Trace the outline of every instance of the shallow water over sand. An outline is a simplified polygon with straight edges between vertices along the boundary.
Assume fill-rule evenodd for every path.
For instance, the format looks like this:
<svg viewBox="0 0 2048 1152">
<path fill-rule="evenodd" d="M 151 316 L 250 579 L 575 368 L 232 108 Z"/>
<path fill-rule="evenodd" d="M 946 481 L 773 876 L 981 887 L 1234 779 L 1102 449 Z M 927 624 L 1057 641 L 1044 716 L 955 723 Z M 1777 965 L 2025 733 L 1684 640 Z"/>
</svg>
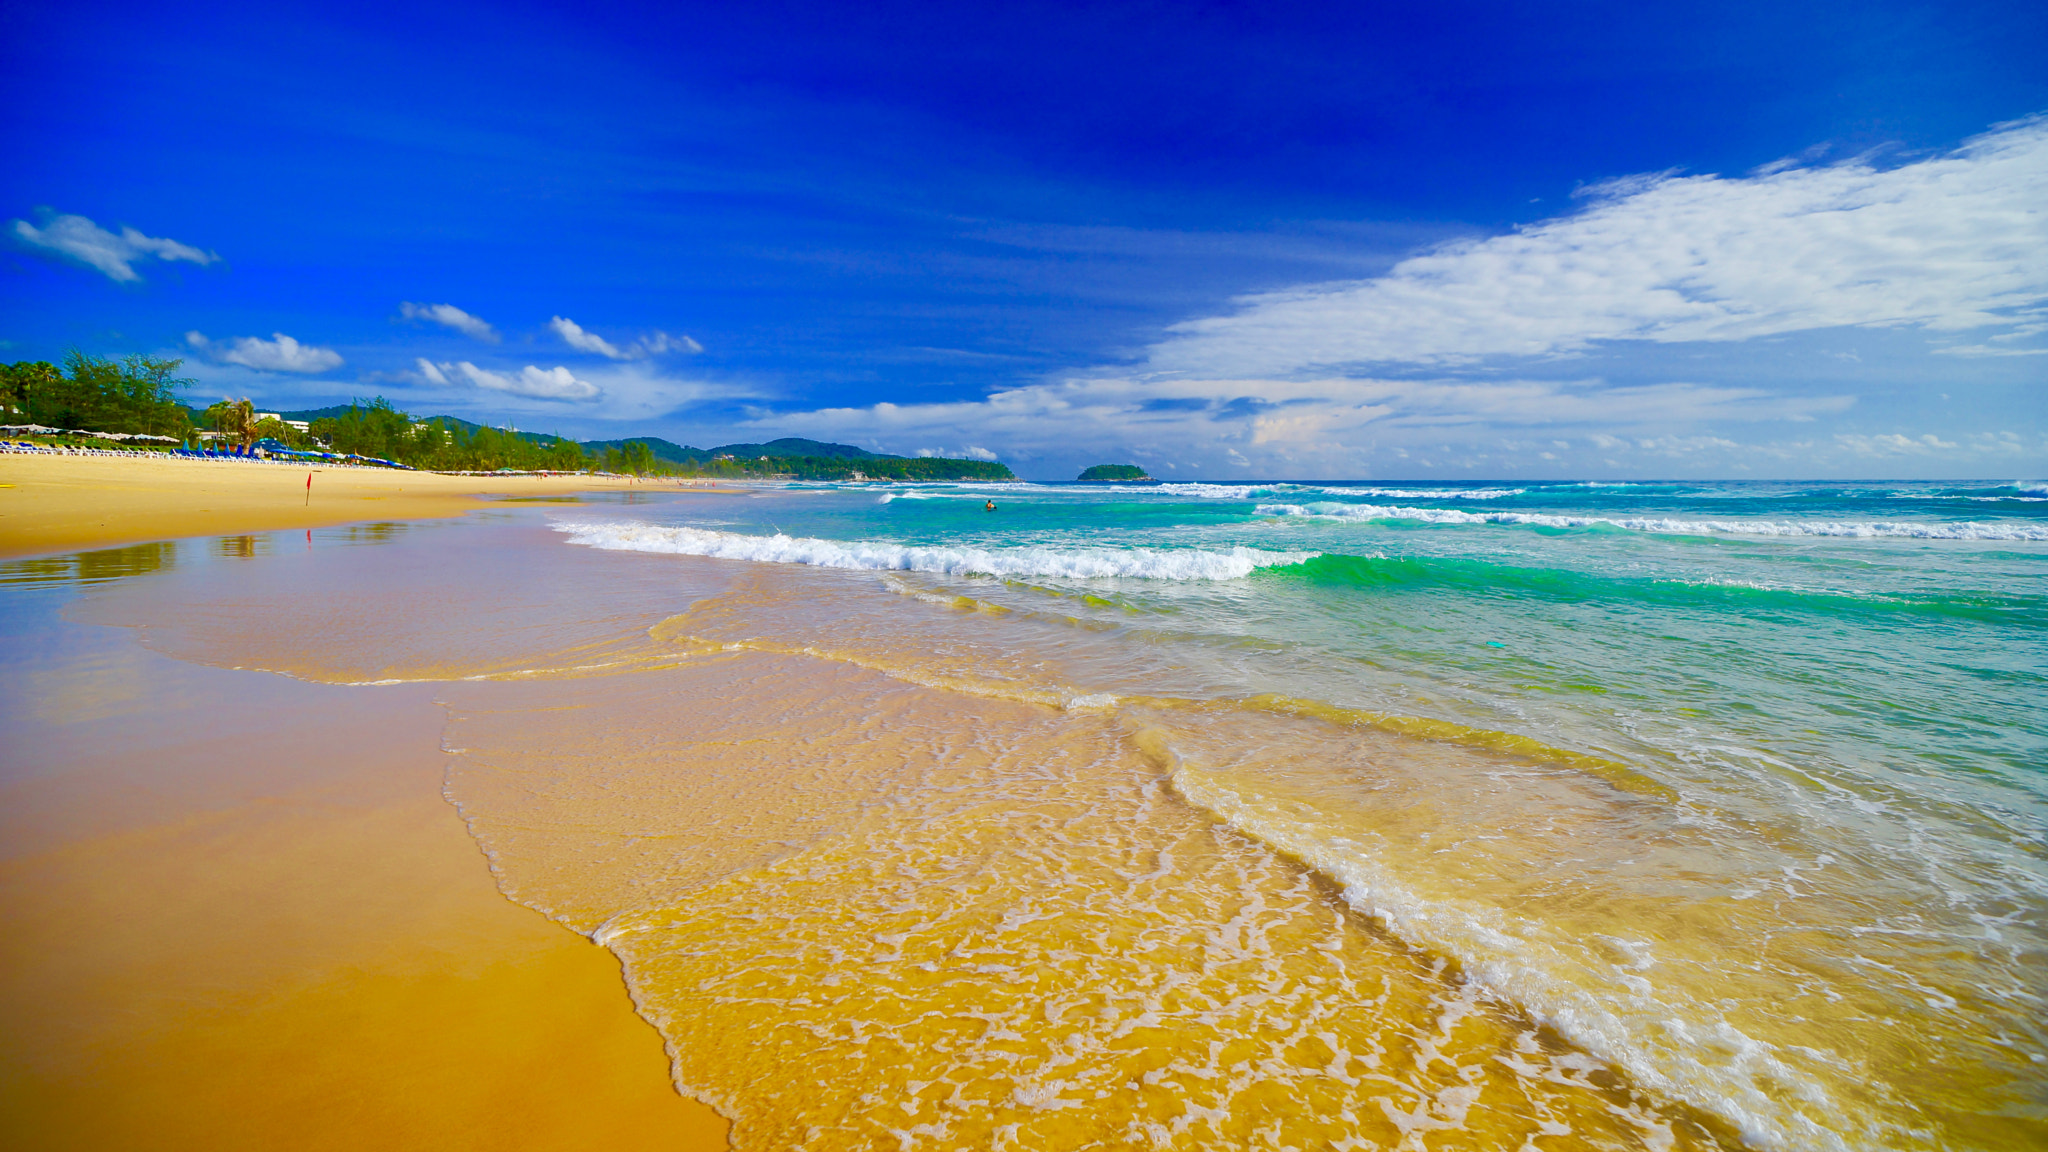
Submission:
<svg viewBox="0 0 2048 1152">
<path fill-rule="evenodd" d="M 1756 541 L 1708 552 L 1633 538 L 1502 543 L 1490 562 L 1419 545 L 1404 556 L 1349 555 L 1273 516 L 1195 524 L 1222 497 L 1200 492 L 1118 536 L 1059 539 L 1057 499 L 1013 539 L 975 539 L 981 557 L 870 571 L 862 559 L 920 546 L 913 533 L 766 561 L 575 547 L 533 512 L 395 533 L 374 547 L 295 547 L 288 537 L 99 591 L 81 609 L 186 658 L 351 683 L 435 680 L 448 711 L 449 789 L 509 894 L 604 942 L 624 959 L 638 1004 L 669 1040 L 679 1085 L 732 1115 L 740 1147 L 2014 1147 L 2043 1138 L 2042 804 L 2027 762 L 2041 738 L 1996 686 L 2039 679 L 2031 542 L 2008 531 L 1996 555 L 1773 553 Z M 850 533 L 874 495 L 789 493 L 575 514 L 579 525 L 633 520 L 643 541 L 678 523 L 730 553 L 752 517 Z M 1865 684 L 1914 713 L 1863 724 L 1839 694 Z M 1151 576 L 1089 574 L 1117 547 L 1165 555 Z M 1831 575 L 1838 588 L 1761 587 L 1764 572 Z M 1449 521 L 1459 531 L 1556 531 L 1555 525 Z M 1514 636 L 1510 655 L 1450 641 L 1474 633 Z M 1343 516 L 1307 509 L 1301 519 L 1356 530 Z M 1856 662 L 1886 646 L 1892 670 Z"/>
</svg>

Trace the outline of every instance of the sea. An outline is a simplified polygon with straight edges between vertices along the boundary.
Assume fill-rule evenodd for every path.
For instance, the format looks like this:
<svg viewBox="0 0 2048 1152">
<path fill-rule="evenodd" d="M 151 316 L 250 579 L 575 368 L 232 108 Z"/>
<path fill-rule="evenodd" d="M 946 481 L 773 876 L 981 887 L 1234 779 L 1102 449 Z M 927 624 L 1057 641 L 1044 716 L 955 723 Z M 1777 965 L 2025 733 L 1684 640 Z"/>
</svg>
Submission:
<svg viewBox="0 0 2048 1152">
<path fill-rule="evenodd" d="M 664 1035 L 678 1089 L 722 1110 L 740 1149 L 2008 1149 L 2048 1144 L 2048 482 L 789 484 L 507 501 L 460 521 L 396 523 L 168 545 L 79 592 L 72 618 L 133 627 L 141 643 L 188 659 L 361 687 L 433 680 L 446 713 L 447 790 L 505 893 L 614 951 L 639 1012 Z"/>
</svg>

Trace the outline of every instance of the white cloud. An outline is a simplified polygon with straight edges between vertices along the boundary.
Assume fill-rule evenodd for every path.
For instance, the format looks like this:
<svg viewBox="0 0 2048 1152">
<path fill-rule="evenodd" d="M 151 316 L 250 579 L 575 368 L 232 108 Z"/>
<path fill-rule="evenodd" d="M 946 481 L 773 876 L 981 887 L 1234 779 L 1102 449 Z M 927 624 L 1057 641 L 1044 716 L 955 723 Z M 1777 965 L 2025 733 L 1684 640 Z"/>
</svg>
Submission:
<svg viewBox="0 0 2048 1152">
<path fill-rule="evenodd" d="M 1933 349 L 1934 353 L 1974 358 L 2048 355 L 2048 348 L 2023 348 L 1996 346 L 1981 344 L 1943 346 Z"/>
<path fill-rule="evenodd" d="M 703 346 L 688 335 L 674 336 L 662 331 L 657 330 L 636 342 L 635 348 L 644 349 L 646 355 L 657 355 L 673 352 L 694 355 L 703 351 Z"/>
<path fill-rule="evenodd" d="M 1894 433 L 1868 436 L 1855 434 L 1837 434 L 1834 438 L 1838 446 L 1860 456 L 1918 455 L 1941 451 L 1953 451 L 1959 448 L 1959 443 L 1943 441 L 1932 433 L 1924 434 L 1916 438 Z"/>
<path fill-rule="evenodd" d="M 554 316 L 548 325 L 572 348 L 605 356 L 612 359 L 627 359 L 627 353 L 594 333 L 588 332 L 572 320 L 559 316 Z"/>
<path fill-rule="evenodd" d="M 1696 436 L 1672 436 L 1644 438 L 1637 441 L 1637 446 L 1640 450 L 1667 456 L 1680 456 L 1702 451 L 1740 449 L 1742 445 L 1721 437 L 1700 435 Z"/>
<path fill-rule="evenodd" d="M 1249 296 L 1229 315 L 1184 322 L 1150 352 L 1152 367 L 1212 376 L 1293 375 L 1380 361 L 1454 365 L 1490 355 L 1554 355 L 1606 340 L 1725 341 L 1844 325 L 1918 325 L 1934 330 L 1976 329 L 2019 321 L 2008 314 L 2048 298 L 2048 117 L 2040 117 L 2000 127 L 1949 154 L 1881 171 L 1866 160 L 1832 167 L 1786 167 L 1745 178 L 1645 176 L 1594 188 L 1586 211 L 1492 238 L 1455 242 L 1400 263 L 1384 276 Z"/>
<path fill-rule="evenodd" d="M 528 364 L 515 374 L 487 370 L 467 361 L 434 363 L 419 360 L 421 375 L 431 383 L 442 385 L 464 383 L 484 389 L 537 399 L 561 401 L 589 401 L 597 399 L 603 392 L 596 385 L 578 378 L 565 367 L 542 369 Z"/>
<path fill-rule="evenodd" d="M 1007 458 L 1064 458 L 1078 453 L 1153 454 L 1197 467 L 1218 466 L 1301 475 L 1358 475 L 1375 449 L 1452 438 L 1468 440 L 1507 426 L 1558 433 L 1569 428 L 1603 429 L 1586 437 L 1605 448 L 1636 447 L 1668 454 L 1729 445 L 1709 438 L 1658 436 L 1675 424 L 1798 420 L 1846 410 L 1853 400 L 1842 396 L 1785 397 L 1754 388 L 1688 383 L 1611 387 L 1601 382 L 1425 380 L 1419 381 L 1350 378 L 1203 380 L 1170 377 L 1085 377 L 1000 391 L 982 400 L 913 405 L 884 404 L 803 412 L 757 413 L 748 426 L 768 432 L 857 440 L 864 443 L 958 443 L 967 436 L 998 447 Z M 1611 430 L 1634 431 L 1629 442 L 1606 434 Z"/>
<path fill-rule="evenodd" d="M 577 402 L 577 419 L 632 422 L 645 432 L 647 422 L 676 419 L 678 413 L 698 405 L 767 400 L 771 394 L 748 382 L 681 378 L 660 371 L 653 363 L 601 364 L 591 367 L 510 367 L 417 358 L 409 371 L 388 379 L 442 392 L 432 402 L 449 404 L 457 414 L 465 414 L 464 405 L 487 403 L 489 413 L 561 413 L 563 401 Z M 492 394 L 488 400 L 478 394 L 479 388 Z"/>
<path fill-rule="evenodd" d="M 303 344 L 282 332 L 274 333 L 271 341 L 255 337 L 230 338 L 222 341 L 211 341 L 196 330 L 186 333 L 186 341 L 193 348 L 217 361 L 264 371 L 309 374 L 327 371 L 344 363 L 343 357 L 331 349 Z"/>
<path fill-rule="evenodd" d="M 408 319 L 421 320 L 441 325 L 479 340 L 492 343 L 499 342 L 500 336 L 489 323 L 477 316 L 450 304 L 419 304 L 403 301 L 400 306 L 401 315 Z"/>
<path fill-rule="evenodd" d="M 699 343 L 687 336 L 676 337 L 661 331 L 656 331 L 625 346 L 616 345 L 565 317 L 554 316 L 548 326 L 570 347 L 616 360 L 636 360 L 672 352 L 695 354 L 703 350 Z"/>
<path fill-rule="evenodd" d="M 133 282 L 143 279 L 132 267 L 133 262 L 151 256 L 167 261 L 183 261 L 204 265 L 219 261 L 218 255 L 166 238 L 153 238 L 125 225 L 118 235 L 101 228 L 90 219 L 79 215 L 57 215 L 40 228 L 18 218 L 10 223 L 14 234 L 25 243 L 60 254 L 90 266 L 118 282 Z"/>
</svg>

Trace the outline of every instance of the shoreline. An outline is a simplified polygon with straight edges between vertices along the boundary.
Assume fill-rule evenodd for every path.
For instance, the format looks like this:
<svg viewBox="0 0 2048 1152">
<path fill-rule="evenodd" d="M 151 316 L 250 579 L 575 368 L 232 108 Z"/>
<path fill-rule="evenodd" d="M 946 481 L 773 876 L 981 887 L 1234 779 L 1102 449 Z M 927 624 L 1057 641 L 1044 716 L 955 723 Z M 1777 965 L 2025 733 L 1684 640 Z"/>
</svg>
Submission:
<svg viewBox="0 0 2048 1152">
<path fill-rule="evenodd" d="M 175 539 L 321 527 L 371 520 L 404 520 L 458 516 L 493 504 L 491 497 L 565 497 L 587 492 L 688 491 L 735 494 L 746 491 L 730 484 L 685 478 L 636 478 L 588 475 L 457 475 L 344 466 L 47 454 L 0 454 L 0 558 L 16 558 Z"/>
</svg>

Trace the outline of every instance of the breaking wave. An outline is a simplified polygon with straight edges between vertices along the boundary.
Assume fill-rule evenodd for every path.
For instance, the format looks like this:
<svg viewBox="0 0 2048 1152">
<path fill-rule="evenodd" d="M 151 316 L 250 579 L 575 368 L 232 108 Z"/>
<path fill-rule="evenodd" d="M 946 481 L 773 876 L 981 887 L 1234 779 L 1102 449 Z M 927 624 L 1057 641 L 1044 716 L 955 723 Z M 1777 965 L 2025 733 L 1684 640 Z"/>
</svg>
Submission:
<svg viewBox="0 0 2048 1152">
<path fill-rule="evenodd" d="M 1489 500 L 1518 495 L 1527 490 L 1523 488 L 1388 488 L 1349 486 L 1328 486 L 1284 483 L 1226 484 L 1204 482 L 1167 483 L 1125 486 L 1103 485 L 1110 490 L 1157 492 L 1202 498 L 1242 500 L 1264 495 L 1285 495 L 1290 493 L 1456 500 Z"/>
<path fill-rule="evenodd" d="M 1118 577 L 1178 581 L 1210 581 L 1243 578 L 1259 568 L 1299 564 L 1321 555 L 1317 552 L 1279 552 L 1238 546 L 1228 550 L 1116 548 L 1058 549 L 1034 546 L 987 549 L 961 546 L 927 547 L 877 542 L 844 541 L 776 535 L 764 536 L 638 523 L 560 523 L 554 527 L 575 543 L 597 548 L 877 571 L 917 571 L 959 576 L 974 574 L 1068 578 Z"/>
<path fill-rule="evenodd" d="M 1435 524 L 1501 524 L 1564 528 L 1610 527 L 1659 534 L 1730 534 L 1771 536 L 1880 537 L 1935 539 L 2048 541 L 2048 526 L 1991 524 L 1982 522 L 1681 520 L 1672 518 L 1580 516 L 1516 512 L 1467 512 L 1463 510 L 1316 502 L 1307 504 L 1260 504 L 1255 511 L 1264 516 L 1361 521 L 1409 520 Z"/>
</svg>

